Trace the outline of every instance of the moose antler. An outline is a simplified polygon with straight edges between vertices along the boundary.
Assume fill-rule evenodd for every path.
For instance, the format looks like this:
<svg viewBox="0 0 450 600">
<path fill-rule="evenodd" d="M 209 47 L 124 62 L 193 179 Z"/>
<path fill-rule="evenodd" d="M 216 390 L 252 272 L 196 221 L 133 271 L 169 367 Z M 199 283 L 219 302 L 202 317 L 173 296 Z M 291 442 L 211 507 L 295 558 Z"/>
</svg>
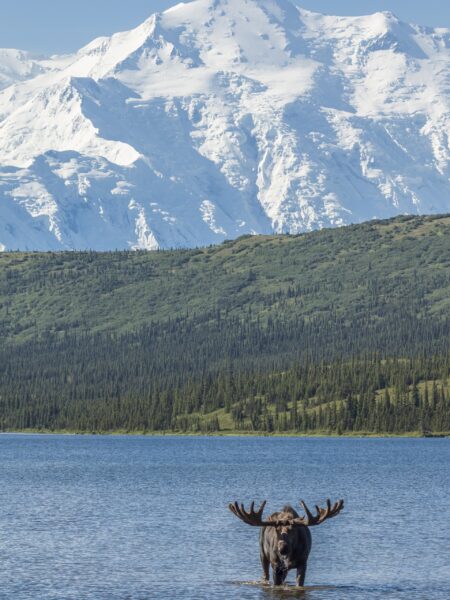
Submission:
<svg viewBox="0 0 450 600">
<path fill-rule="evenodd" d="M 300 502 L 306 514 L 306 517 L 295 518 L 291 524 L 298 524 L 308 526 L 308 527 L 321 524 L 326 520 L 335 517 L 344 507 L 344 500 L 341 499 L 332 506 L 330 499 L 327 499 L 326 504 L 326 508 L 322 508 L 316 505 L 317 514 L 313 515 L 303 500 Z"/>
<path fill-rule="evenodd" d="M 262 521 L 262 515 L 267 502 L 268 501 L 263 502 L 258 510 L 255 512 L 255 502 L 253 501 L 248 512 L 245 510 L 244 505 L 237 502 L 231 503 L 228 505 L 231 512 L 245 523 L 252 526 L 263 527 L 275 527 L 290 523 L 286 520 L 278 521 L 274 520 Z"/>
<path fill-rule="evenodd" d="M 262 521 L 262 515 L 267 501 L 263 502 L 260 507 L 256 512 L 255 509 L 255 502 L 253 501 L 248 512 L 245 509 L 243 504 L 239 505 L 237 501 L 229 504 L 229 509 L 240 519 L 245 523 L 252 526 L 265 526 L 266 522 Z"/>
<path fill-rule="evenodd" d="M 249 511 L 245 510 L 244 505 L 237 502 L 231 503 L 228 506 L 231 512 L 246 524 L 258 527 L 276 527 L 294 525 L 312 526 L 321 524 L 327 519 L 335 517 L 344 507 L 344 501 L 340 500 L 332 506 L 328 498 L 326 508 L 321 508 L 316 505 L 317 514 L 313 515 L 305 503 L 301 501 L 306 517 L 302 517 L 286 519 L 275 519 L 276 513 L 266 521 L 262 521 L 262 515 L 266 504 L 266 500 L 262 503 L 259 509 L 255 511 L 255 501 L 252 502 Z"/>
</svg>

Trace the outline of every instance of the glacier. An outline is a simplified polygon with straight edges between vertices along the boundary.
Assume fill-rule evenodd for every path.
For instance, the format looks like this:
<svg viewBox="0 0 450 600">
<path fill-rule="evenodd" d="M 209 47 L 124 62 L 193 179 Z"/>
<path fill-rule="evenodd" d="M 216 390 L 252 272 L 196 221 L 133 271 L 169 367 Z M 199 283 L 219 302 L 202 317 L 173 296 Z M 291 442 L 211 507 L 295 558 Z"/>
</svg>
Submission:
<svg viewBox="0 0 450 600">
<path fill-rule="evenodd" d="M 153 15 L 134 30 L 99 38 L 70 56 L 37 57 L 20 50 L 0 50 L 0 250 L 72 250 L 157 249 L 208 245 L 245 234 L 296 233 L 404 214 L 450 213 L 450 30 L 406 24 L 388 12 L 359 17 L 336 17 L 306 11 L 289 0 L 196 0 Z"/>
</svg>

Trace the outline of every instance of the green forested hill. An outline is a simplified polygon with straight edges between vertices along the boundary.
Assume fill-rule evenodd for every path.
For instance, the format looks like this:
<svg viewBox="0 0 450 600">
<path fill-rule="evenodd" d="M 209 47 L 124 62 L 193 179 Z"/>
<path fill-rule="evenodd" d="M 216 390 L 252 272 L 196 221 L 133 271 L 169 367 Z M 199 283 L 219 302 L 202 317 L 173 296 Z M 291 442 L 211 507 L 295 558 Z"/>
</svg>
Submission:
<svg viewBox="0 0 450 600">
<path fill-rule="evenodd" d="M 3 429 L 136 430 L 200 430 L 365 431 L 369 432 L 450 431 L 449 391 L 450 311 L 450 216 L 406 217 L 295 236 L 266 236 L 246 237 L 211 248 L 157 253 L 0 253 L 0 425 Z"/>
</svg>

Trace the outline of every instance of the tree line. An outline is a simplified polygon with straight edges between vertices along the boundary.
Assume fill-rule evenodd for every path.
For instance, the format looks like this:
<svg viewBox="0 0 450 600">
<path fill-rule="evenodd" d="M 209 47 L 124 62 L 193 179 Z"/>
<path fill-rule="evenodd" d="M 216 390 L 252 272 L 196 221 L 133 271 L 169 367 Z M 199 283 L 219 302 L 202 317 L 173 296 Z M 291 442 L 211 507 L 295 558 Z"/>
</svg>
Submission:
<svg viewBox="0 0 450 600">
<path fill-rule="evenodd" d="M 147 431 L 210 432 L 228 429 L 257 432 L 354 432 L 389 433 L 450 431 L 450 411 L 448 387 L 450 360 L 447 346 L 450 324 L 447 320 L 437 324 L 404 320 L 402 327 L 390 322 L 370 327 L 363 320 L 360 325 L 326 321 L 286 323 L 282 320 L 264 324 L 214 318 L 207 322 L 183 319 L 145 328 L 137 332 L 121 335 L 100 333 L 95 335 L 67 333 L 62 336 L 50 334 L 38 340 L 0 350 L 0 429 L 5 430 L 43 429 L 81 431 Z"/>
</svg>

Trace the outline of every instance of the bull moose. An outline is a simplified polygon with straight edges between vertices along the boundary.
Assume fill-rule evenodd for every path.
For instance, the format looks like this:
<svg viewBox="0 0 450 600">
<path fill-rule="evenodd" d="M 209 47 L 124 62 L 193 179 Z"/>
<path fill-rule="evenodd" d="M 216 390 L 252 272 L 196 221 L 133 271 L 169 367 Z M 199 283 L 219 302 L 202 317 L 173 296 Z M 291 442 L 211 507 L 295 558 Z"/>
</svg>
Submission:
<svg viewBox="0 0 450 600">
<path fill-rule="evenodd" d="M 257 511 L 253 501 L 249 511 L 245 510 L 244 505 L 237 502 L 229 504 L 229 509 L 246 524 L 261 528 L 260 537 L 260 555 L 263 572 L 263 579 L 265 583 L 269 583 L 269 568 L 272 567 L 274 585 L 283 585 L 289 570 L 297 569 L 297 585 L 303 587 L 306 573 L 308 557 L 311 549 L 312 541 L 309 527 L 321 524 L 326 520 L 337 516 L 344 507 L 344 501 L 340 500 L 333 505 L 327 499 L 326 508 L 316 507 L 316 515 L 313 515 L 305 503 L 300 501 L 306 516 L 302 517 L 290 506 L 285 506 L 282 511 L 273 513 L 264 521 L 262 517 L 266 502 L 265 500 Z"/>
</svg>

